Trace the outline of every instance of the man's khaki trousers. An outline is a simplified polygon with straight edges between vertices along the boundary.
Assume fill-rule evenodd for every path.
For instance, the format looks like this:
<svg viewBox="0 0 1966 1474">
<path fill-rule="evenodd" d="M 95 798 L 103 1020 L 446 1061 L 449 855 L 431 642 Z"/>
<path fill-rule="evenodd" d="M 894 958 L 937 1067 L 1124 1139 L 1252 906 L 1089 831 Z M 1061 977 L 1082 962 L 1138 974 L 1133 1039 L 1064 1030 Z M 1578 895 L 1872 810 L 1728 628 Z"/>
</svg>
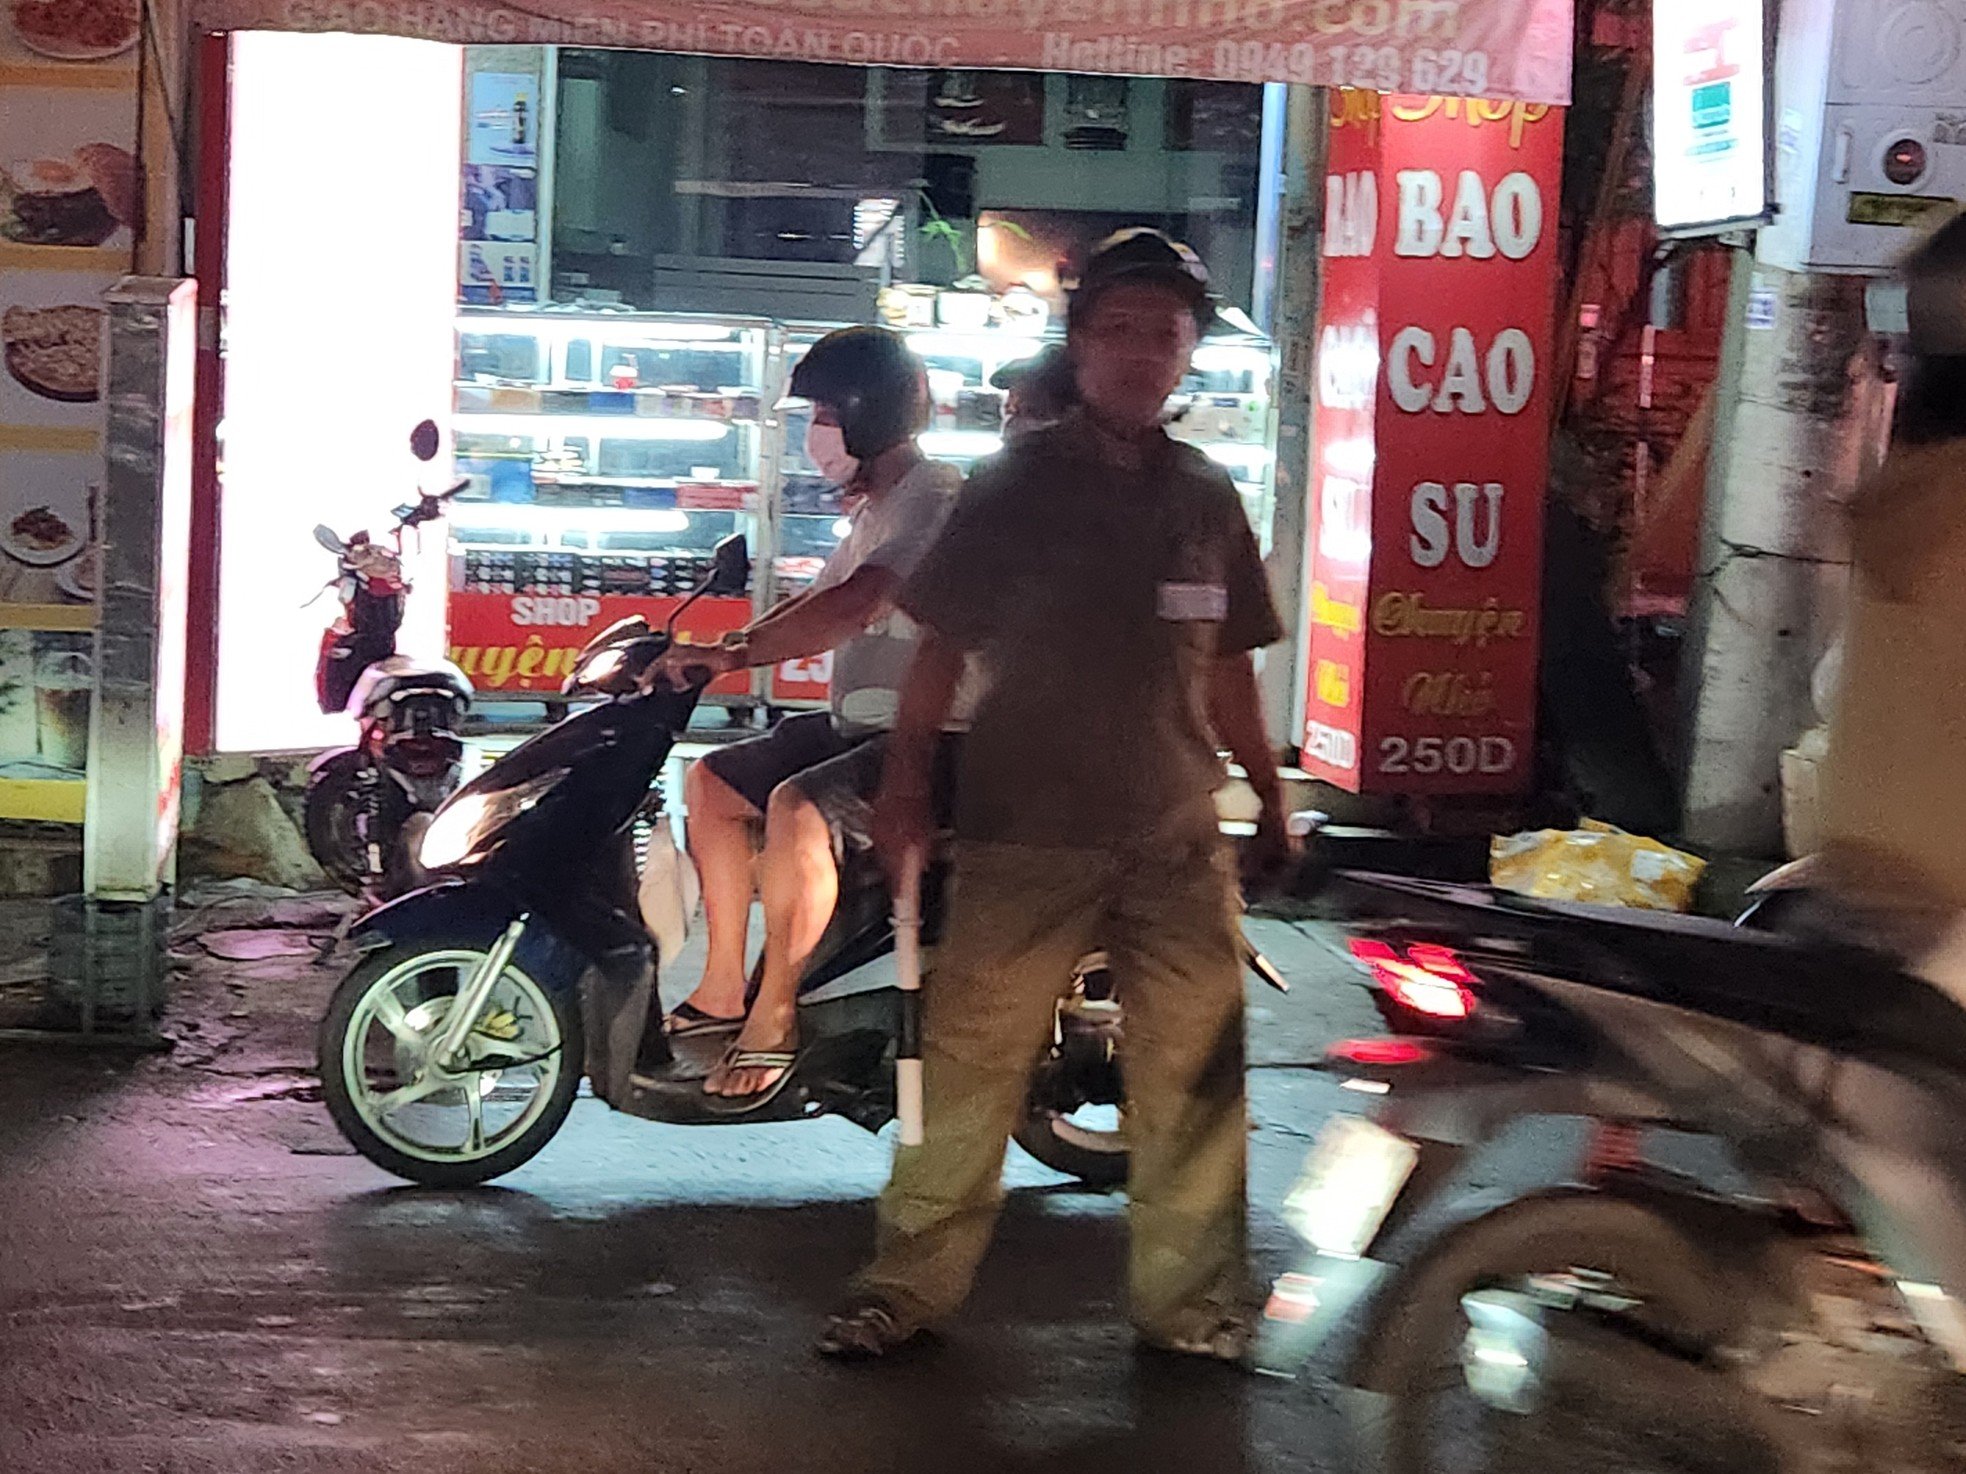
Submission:
<svg viewBox="0 0 1966 1474">
<path fill-rule="evenodd" d="M 1163 854 L 960 843 L 947 926 L 924 992 L 925 1141 L 900 1150 L 880 1206 L 877 1254 L 856 1288 L 927 1324 L 947 1317 L 965 1298 L 996 1221 L 1007 1138 L 1023 1119 L 1032 1068 L 1050 1041 L 1056 1001 L 1069 991 L 1074 965 L 1088 950 L 1106 949 L 1123 1011 L 1122 1065 L 1130 1153 L 1131 1300 L 1134 1323 L 1149 1338 L 1173 1342 L 1205 1335 L 1245 1303 L 1245 1124 L 1241 970 L 1231 861 L 1219 844 L 1177 847 Z"/>
</svg>

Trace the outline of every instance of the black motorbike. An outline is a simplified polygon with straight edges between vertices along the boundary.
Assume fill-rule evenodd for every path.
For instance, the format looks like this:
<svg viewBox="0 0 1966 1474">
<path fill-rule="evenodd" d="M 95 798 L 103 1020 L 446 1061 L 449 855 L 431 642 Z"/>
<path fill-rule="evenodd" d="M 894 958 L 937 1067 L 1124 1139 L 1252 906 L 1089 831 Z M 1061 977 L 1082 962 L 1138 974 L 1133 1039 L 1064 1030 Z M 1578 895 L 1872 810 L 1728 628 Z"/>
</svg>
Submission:
<svg viewBox="0 0 1966 1474">
<path fill-rule="evenodd" d="M 1284 1209 L 1310 1252 L 1272 1291 L 1263 1357 L 1267 1370 L 1294 1375 L 1316 1349 L 1334 1357 L 1361 1468 L 1385 1470 L 1950 1470 L 1966 1411 L 1966 1319 L 1958 1299 L 1966 1279 L 1966 1008 L 1861 944 L 1816 933 L 1808 942 L 1693 918 L 1528 900 L 1477 887 L 1353 875 L 1336 896 L 1358 920 L 1352 950 L 1390 1034 L 1334 1044 L 1323 1066 L 1370 1106 L 1329 1121 Z"/>
<path fill-rule="evenodd" d="M 701 1088 L 727 1040 L 666 1036 L 654 990 L 658 948 L 638 897 L 638 844 L 673 844 L 652 786 L 695 707 L 699 689 L 640 691 L 641 676 L 670 646 L 680 608 L 661 632 L 633 619 L 604 632 L 580 655 L 568 694 L 604 698 L 516 748 L 444 804 L 422 840 L 421 859 L 436 883 L 369 914 L 351 933 L 362 957 L 336 992 L 321 1030 L 319 1066 L 327 1102 L 341 1132 L 369 1161 L 413 1182 L 446 1186 L 477 1184 L 514 1170 L 539 1152 L 562 1126 L 583 1076 L 612 1108 L 645 1118 L 692 1126 L 794 1120 L 836 1113 L 873 1132 L 893 1119 L 901 992 L 884 960 L 895 947 L 887 889 L 870 854 L 849 856 L 836 913 L 801 978 L 799 1061 L 766 1096 L 725 1100 Z M 1047 1165 L 1101 1189 L 1124 1182 L 1127 1163 L 1117 1051 L 1122 1020 L 1101 957 L 1084 958 L 1062 992 L 1051 1043 L 1036 1068 L 1027 1118 L 1014 1139 Z M 710 574 L 691 596 L 741 594 L 749 573 L 743 537 L 719 544 Z M 932 870 L 924 886 L 923 940 L 933 942 L 940 914 L 941 874 Z M 1251 950 L 1250 965 L 1279 987 L 1282 979 Z"/>
<path fill-rule="evenodd" d="M 424 825 L 461 780 L 464 751 L 459 731 L 474 693 L 467 676 L 448 660 L 416 660 L 397 654 L 396 641 L 410 589 L 402 571 L 402 535 L 442 517 L 444 504 L 469 483 L 460 481 L 442 494 L 424 494 L 397 509 L 388 542 L 375 541 L 363 530 L 344 538 L 325 525 L 315 528 L 315 540 L 338 559 L 335 587 L 342 609 L 323 636 L 316 672 L 317 699 L 323 713 L 349 713 L 359 723 L 356 744 L 322 754 L 311 765 L 302 814 L 310 851 L 333 882 L 352 893 L 379 896 L 402 893 L 420 878 L 414 857 Z M 411 434 L 412 452 L 423 462 L 433 459 L 440 443 L 435 422 L 424 421 Z"/>
</svg>

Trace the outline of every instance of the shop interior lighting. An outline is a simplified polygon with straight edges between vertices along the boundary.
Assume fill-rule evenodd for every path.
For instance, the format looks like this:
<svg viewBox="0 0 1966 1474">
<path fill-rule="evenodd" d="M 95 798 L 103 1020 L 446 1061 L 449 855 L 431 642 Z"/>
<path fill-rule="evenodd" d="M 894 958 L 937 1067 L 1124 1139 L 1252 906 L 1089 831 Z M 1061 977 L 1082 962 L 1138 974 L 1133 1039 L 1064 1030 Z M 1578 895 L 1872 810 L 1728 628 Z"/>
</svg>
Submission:
<svg viewBox="0 0 1966 1474">
<path fill-rule="evenodd" d="M 969 333 L 939 330 L 917 330 L 907 335 L 908 344 L 920 357 L 964 357 L 977 358 L 990 363 L 1004 364 L 1034 356 L 1043 345 L 1033 340 L 999 332 Z"/>
<path fill-rule="evenodd" d="M 987 456 L 1002 448 L 1002 438 L 997 432 L 974 430 L 932 430 L 923 433 L 918 440 L 924 453 L 931 457 L 967 458 Z"/>
<path fill-rule="evenodd" d="M 715 442 L 729 435 L 732 425 L 719 419 L 678 417 L 525 415 L 468 412 L 458 414 L 454 428 L 459 435 L 489 435 L 538 440 L 571 438 L 692 442 Z"/>
<path fill-rule="evenodd" d="M 481 503 L 456 506 L 451 516 L 458 541 L 469 543 L 474 531 L 557 532 L 647 532 L 682 533 L 691 526 L 690 512 L 684 509 L 616 507 L 574 508 L 556 505 Z"/>
<path fill-rule="evenodd" d="M 1204 343 L 1195 350 L 1192 362 L 1196 370 L 1207 372 L 1227 371 L 1266 372 L 1270 364 L 1271 354 L 1268 348 L 1251 345 L 1219 343 Z"/>
<path fill-rule="evenodd" d="M 314 524 L 384 536 L 392 508 L 451 479 L 448 455 L 424 467 L 408 451 L 409 429 L 425 416 L 449 423 L 455 356 L 461 47 L 392 37 L 241 32 L 232 39 L 224 464 L 221 483 L 216 744 L 224 751 L 287 751 L 330 746 L 354 735 L 349 718 L 319 712 L 312 678 L 323 629 L 337 612 L 332 594 L 306 602 L 334 574 L 334 562 L 311 540 Z M 413 659 L 443 656 L 447 553 L 440 525 L 405 540 L 405 571 L 413 586 L 397 645 Z M 332 228 L 308 228 L 322 219 L 321 180 L 360 179 L 361 185 L 334 206 Z M 388 106 L 350 106 L 351 79 Z M 335 309 L 322 311 L 322 283 L 333 283 Z"/>
<path fill-rule="evenodd" d="M 752 330 L 713 323 L 669 322 L 643 323 L 631 315 L 575 317 L 517 311 L 494 314 L 459 314 L 456 331 L 476 335 L 530 336 L 562 343 L 573 340 L 602 339 L 611 347 L 666 343 L 681 343 L 710 348 L 744 349 L 751 346 L 735 335 L 748 335 Z"/>
</svg>

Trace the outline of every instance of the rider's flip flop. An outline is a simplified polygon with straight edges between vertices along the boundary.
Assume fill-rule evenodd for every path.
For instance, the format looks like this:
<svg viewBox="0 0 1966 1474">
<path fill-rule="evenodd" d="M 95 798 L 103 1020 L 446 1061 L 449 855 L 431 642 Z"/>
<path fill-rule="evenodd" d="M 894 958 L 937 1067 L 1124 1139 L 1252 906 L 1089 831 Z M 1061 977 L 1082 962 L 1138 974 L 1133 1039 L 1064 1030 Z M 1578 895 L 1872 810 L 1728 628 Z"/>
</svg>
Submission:
<svg viewBox="0 0 1966 1474">
<path fill-rule="evenodd" d="M 748 1108 L 768 1103 L 792 1077 L 798 1058 L 797 1051 L 769 1050 L 741 1050 L 734 1043 L 719 1062 L 717 1069 L 725 1074 L 736 1070 L 755 1069 L 781 1071 L 775 1080 L 760 1090 L 740 1095 L 729 1095 L 708 1090 L 708 1076 L 705 1082 L 705 1093 L 713 1100 L 734 1108 Z"/>
<path fill-rule="evenodd" d="M 709 1014 L 686 1000 L 665 1016 L 663 1024 L 664 1033 L 673 1039 L 722 1032 L 734 1032 L 742 1027 L 745 1018 L 741 1015 L 728 1018 Z"/>
</svg>

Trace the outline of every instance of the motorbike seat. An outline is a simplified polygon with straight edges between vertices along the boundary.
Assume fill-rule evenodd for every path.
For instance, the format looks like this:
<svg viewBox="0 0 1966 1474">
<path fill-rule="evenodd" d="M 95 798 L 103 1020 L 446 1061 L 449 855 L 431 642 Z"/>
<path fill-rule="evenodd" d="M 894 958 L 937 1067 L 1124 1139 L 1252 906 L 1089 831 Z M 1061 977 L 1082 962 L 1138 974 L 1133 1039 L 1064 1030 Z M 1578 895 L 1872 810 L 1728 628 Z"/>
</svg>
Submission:
<svg viewBox="0 0 1966 1474">
<path fill-rule="evenodd" d="M 1966 1011 L 1939 988 L 1906 971 L 1895 958 L 1856 942 L 1817 938 L 1805 940 L 1749 930 L 1704 917 L 1526 898 L 1489 887 L 1354 876 L 1379 896 L 1363 909 L 1411 918 L 1416 937 L 1439 938 L 1438 926 L 1453 916 L 1452 930 L 1480 938 L 1503 936 L 1531 959 L 1527 965 L 1583 985 L 1626 993 L 1845 1051 L 1922 1060 L 1966 1074 Z"/>
<path fill-rule="evenodd" d="M 351 692 L 347 710 L 359 715 L 415 695 L 434 694 L 451 697 L 461 705 L 470 703 L 475 693 L 468 677 L 456 665 L 446 660 L 426 661 L 398 655 L 373 663 L 364 671 Z"/>
</svg>

